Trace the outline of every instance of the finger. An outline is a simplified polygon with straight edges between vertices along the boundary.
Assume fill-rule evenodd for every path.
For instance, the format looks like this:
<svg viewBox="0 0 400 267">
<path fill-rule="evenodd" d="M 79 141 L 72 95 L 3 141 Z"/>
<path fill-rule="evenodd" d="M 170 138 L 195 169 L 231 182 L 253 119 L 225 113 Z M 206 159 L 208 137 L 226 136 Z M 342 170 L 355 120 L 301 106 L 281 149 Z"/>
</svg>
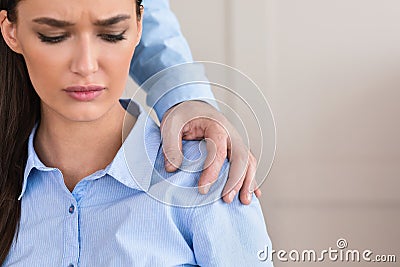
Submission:
<svg viewBox="0 0 400 267">
<path fill-rule="evenodd" d="M 260 198 L 262 196 L 262 192 L 258 187 L 254 192 L 257 198 Z"/>
<path fill-rule="evenodd" d="M 171 113 L 163 119 L 161 130 L 161 134 L 163 142 L 163 152 L 165 164 L 165 167 L 168 172 L 173 172 L 177 170 L 181 166 L 183 158 L 182 149 L 182 132 L 183 124 L 178 120 L 174 119 L 174 116 L 170 115 L 173 113 Z"/>
<path fill-rule="evenodd" d="M 196 118 L 191 120 L 186 123 L 182 130 L 182 138 L 185 140 L 203 140 L 204 138 L 204 131 L 200 125 L 206 124 L 209 122 L 208 121 L 202 118 Z"/>
<path fill-rule="evenodd" d="M 181 166 L 183 159 L 182 151 L 182 147 L 181 143 L 179 145 L 177 149 L 176 146 L 172 146 L 166 141 L 164 146 L 163 147 L 163 153 L 164 157 L 165 169 L 169 172 L 173 172 L 177 170 Z M 180 139 L 179 141 L 175 141 L 177 142 L 181 142 L 181 141 Z"/>
<path fill-rule="evenodd" d="M 223 191 L 223 198 L 225 202 L 230 203 L 241 188 L 244 181 L 245 176 L 247 169 L 247 160 L 248 154 L 247 150 L 242 147 L 238 150 L 231 150 L 230 164 L 229 176 Z"/>
<path fill-rule="evenodd" d="M 252 156 L 249 152 L 248 163 L 247 171 L 246 173 L 243 185 L 240 191 L 240 200 L 243 204 L 247 205 L 251 203 L 253 188 L 254 190 L 254 179 L 256 171 L 256 162 L 254 156 Z"/>
<path fill-rule="evenodd" d="M 260 189 L 258 184 L 255 178 L 253 180 L 253 185 L 252 187 L 257 198 L 260 198 L 262 194 L 262 193 L 261 189 Z"/>
<path fill-rule="evenodd" d="M 207 152 L 207 156 L 204 164 L 204 168 L 200 177 L 198 185 L 199 185 L 199 192 L 202 194 L 207 194 L 211 186 L 218 178 L 219 174 L 226 159 L 227 153 L 227 135 L 225 132 L 217 131 L 206 131 L 208 136 L 206 139 Z"/>
<path fill-rule="evenodd" d="M 233 185 L 234 186 L 232 190 L 231 190 L 225 194 L 223 194 L 223 198 L 224 202 L 228 203 L 228 204 L 232 202 L 235 197 L 240 190 L 240 189 L 242 186 L 244 181 L 244 177 L 243 176 L 240 180 Z"/>
</svg>

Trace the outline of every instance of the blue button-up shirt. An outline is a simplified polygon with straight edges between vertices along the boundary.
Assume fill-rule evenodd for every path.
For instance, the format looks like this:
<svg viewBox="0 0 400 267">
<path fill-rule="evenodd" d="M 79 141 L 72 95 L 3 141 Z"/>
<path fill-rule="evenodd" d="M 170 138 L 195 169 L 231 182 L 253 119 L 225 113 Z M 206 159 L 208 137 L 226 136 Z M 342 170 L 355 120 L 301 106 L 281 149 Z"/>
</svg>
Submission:
<svg viewBox="0 0 400 267">
<path fill-rule="evenodd" d="M 4 266 L 105 266 L 109 267 L 142 266 L 273 266 L 269 261 L 262 262 L 258 260 L 258 251 L 271 246 L 258 200 L 255 197 L 249 206 L 242 205 L 237 197 L 230 205 L 225 203 L 219 198 L 229 170 L 229 163 L 225 163 L 218 181 L 212 186 L 209 194 L 200 196 L 196 187 L 206 153 L 204 143 L 197 141 L 186 141 L 183 146 L 185 159 L 181 170 L 171 173 L 165 172 L 159 128 L 153 120 L 133 101 L 121 100 L 121 105 L 138 119 L 113 160 L 105 169 L 98 171 L 80 181 L 71 193 L 64 184 L 63 176 L 59 169 L 46 167 L 37 156 L 33 144 L 36 128 L 31 133 L 28 146 L 28 157 L 25 171 L 23 187 L 20 197 L 22 209 L 20 226 L 18 237 L 14 242 Z"/>
</svg>

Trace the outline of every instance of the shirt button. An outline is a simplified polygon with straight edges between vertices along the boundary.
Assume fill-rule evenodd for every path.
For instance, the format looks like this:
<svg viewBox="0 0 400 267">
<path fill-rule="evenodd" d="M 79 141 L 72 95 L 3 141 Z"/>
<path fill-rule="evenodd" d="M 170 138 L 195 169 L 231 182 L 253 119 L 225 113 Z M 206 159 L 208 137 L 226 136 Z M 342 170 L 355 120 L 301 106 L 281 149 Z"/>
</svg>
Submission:
<svg viewBox="0 0 400 267">
<path fill-rule="evenodd" d="M 70 209 L 68 210 L 70 214 L 73 214 L 75 209 L 74 205 L 72 205 L 68 208 Z M 74 266 L 70 264 L 69 266 L 72 267 Z"/>
</svg>

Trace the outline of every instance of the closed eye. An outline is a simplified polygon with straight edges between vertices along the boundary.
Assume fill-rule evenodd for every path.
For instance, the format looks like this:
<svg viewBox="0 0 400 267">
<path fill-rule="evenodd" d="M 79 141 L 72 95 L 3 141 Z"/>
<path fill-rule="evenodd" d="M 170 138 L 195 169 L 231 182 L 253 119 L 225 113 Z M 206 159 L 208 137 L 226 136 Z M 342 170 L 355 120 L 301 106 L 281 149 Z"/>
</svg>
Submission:
<svg viewBox="0 0 400 267">
<path fill-rule="evenodd" d="M 38 36 L 41 41 L 47 43 L 56 44 L 54 43 L 59 43 L 65 40 L 70 35 L 66 34 L 55 36 L 47 36 L 41 33 L 38 33 Z"/>
<path fill-rule="evenodd" d="M 38 32 L 38 36 L 41 42 L 52 44 L 56 44 L 61 42 L 67 39 L 70 35 L 68 33 L 56 36 L 48 36 Z M 116 34 L 108 34 L 104 33 L 102 34 L 98 34 L 97 36 L 108 42 L 112 43 L 116 43 L 123 40 L 127 40 L 125 35 L 126 31 L 125 29 L 122 33 Z"/>
<path fill-rule="evenodd" d="M 115 43 L 124 40 L 126 40 L 126 35 L 125 37 L 126 30 L 119 34 L 98 34 L 98 36 L 102 38 L 104 40 L 108 42 Z"/>
</svg>

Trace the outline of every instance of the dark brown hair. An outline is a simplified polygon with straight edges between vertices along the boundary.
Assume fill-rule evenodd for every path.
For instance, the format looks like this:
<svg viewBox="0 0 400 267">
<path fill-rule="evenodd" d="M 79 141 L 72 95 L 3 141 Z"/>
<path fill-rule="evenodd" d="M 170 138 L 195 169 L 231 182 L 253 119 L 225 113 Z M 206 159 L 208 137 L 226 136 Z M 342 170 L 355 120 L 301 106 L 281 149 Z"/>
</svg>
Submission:
<svg viewBox="0 0 400 267">
<path fill-rule="evenodd" d="M 28 154 L 28 138 L 36 122 L 40 120 L 40 100 L 32 85 L 23 56 L 12 51 L 5 42 L 3 38 L 0 38 L 0 143 L 1 141 L 0 150 L 0 266 L 4 263 L 15 237 L 17 241 L 18 230 L 21 213 L 21 202 L 17 199 L 22 190 L 22 186 L 25 167 Z M 17 5 L 22 0 L 0 0 L 0 10 L 6 10 L 8 20 L 13 23 L 17 23 Z M 140 19 L 141 0 L 136 0 L 136 7 L 137 19 Z"/>
</svg>

